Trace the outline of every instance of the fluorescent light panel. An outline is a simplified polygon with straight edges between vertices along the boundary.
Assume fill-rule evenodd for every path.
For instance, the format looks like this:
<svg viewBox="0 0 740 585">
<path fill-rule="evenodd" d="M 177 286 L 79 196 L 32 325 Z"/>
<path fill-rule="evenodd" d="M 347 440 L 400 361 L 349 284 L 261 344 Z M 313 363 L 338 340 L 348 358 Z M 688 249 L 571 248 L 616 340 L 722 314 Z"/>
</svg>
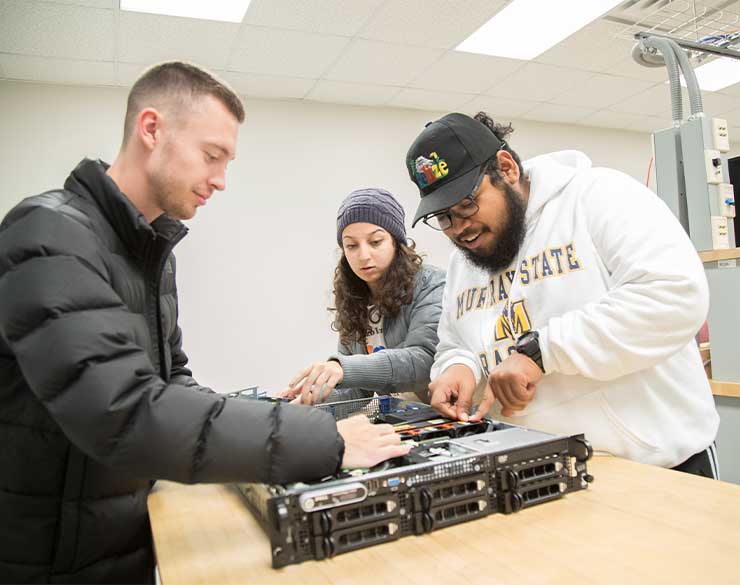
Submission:
<svg viewBox="0 0 740 585">
<path fill-rule="evenodd" d="M 514 0 L 458 46 L 456 50 L 466 52 L 524 60 L 533 59 L 618 5 L 624 0 Z"/>
<path fill-rule="evenodd" d="M 727 57 L 721 57 L 697 67 L 694 71 L 701 90 L 713 92 L 735 84 L 740 82 L 740 60 Z M 686 88 L 686 82 L 681 74 L 681 84 Z"/>
<path fill-rule="evenodd" d="M 120 10 L 129 11 L 210 20 L 240 23 L 245 16 L 250 0 L 120 0 Z"/>
</svg>

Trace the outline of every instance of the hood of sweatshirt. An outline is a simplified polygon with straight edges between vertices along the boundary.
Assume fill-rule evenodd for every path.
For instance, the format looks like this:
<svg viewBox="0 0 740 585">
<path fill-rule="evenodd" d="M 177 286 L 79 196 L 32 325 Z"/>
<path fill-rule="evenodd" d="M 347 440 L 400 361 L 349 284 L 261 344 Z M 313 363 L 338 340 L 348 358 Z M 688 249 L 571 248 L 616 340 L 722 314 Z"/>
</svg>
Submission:
<svg viewBox="0 0 740 585">
<path fill-rule="evenodd" d="M 572 150 L 565 150 L 538 156 L 523 162 L 524 171 L 528 175 L 530 182 L 530 194 L 525 217 L 528 226 L 535 222 L 540 212 L 546 203 L 560 194 L 580 170 L 589 168 L 593 165 L 591 161 L 583 152 Z"/>
</svg>

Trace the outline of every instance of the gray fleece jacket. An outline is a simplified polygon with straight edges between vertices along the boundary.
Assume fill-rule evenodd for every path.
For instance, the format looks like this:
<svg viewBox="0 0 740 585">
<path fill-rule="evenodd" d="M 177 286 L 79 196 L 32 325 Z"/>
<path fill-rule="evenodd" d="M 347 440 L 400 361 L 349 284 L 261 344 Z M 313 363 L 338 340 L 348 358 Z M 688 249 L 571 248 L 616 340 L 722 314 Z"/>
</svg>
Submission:
<svg viewBox="0 0 740 585">
<path fill-rule="evenodd" d="M 416 275 L 413 297 L 411 303 L 403 306 L 396 317 L 384 319 L 384 336 L 386 349 L 369 355 L 364 343 L 353 342 L 348 346 L 339 342 L 338 353 L 328 358 L 339 362 L 344 372 L 343 380 L 333 391 L 328 400 L 346 400 L 370 397 L 375 392 L 382 394 L 413 392 L 420 397 L 426 397 L 430 371 L 438 342 L 437 329 L 442 307 L 442 298 L 445 282 L 445 272 L 437 267 L 424 264 Z"/>
</svg>

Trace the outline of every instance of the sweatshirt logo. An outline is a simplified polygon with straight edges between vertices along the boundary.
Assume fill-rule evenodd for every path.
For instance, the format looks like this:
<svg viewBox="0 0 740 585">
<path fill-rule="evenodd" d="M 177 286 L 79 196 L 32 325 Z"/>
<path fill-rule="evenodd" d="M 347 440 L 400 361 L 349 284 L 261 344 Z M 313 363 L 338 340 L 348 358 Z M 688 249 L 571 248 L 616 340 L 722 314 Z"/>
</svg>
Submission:
<svg viewBox="0 0 740 585">
<path fill-rule="evenodd" d="M 494 332 L 494 338 L 496 342 L 503 341 L 507 339 L 514 341 L 526 332 L 531 330 L 531 321 L 524 300 L 520 300 L 510 303 L 508 301 L 502 312 L 498 317 Z"/>
<path fill-rule="evenodd" d="M 510 269 L 492 276 L 486 285 L 466 289 L 457 294 L 456 301 L 456 319 L 460 319 L 472 311 L 487 310 L 492 308 L 504 301 L 508 301 L 511 289 L 518 270 L 518 281 L 522 289 L 547 279 L 561 277 L 583 269 L 583 265 L 573 242 L 560 246 L 550 247 L 522 259 L 517 269 Z"/>
<path fill-rule="evenodd" d="M 515 341 L 522 335 L 532 329 L 532 324 L 524 298 L 513 302 L 507 301 L 505 307 L 498 316 L 494 330 L 494 342 L 490 352 L 484 351 L 478 353 L 479 361 L 487 377 L 490 373 L 491 369 L 497 366 L 510 355 L 515 352 Z"/>
<path fill-rule="evenodd" d="M 414 175 L 417 185 L 420 189 L 430 185 L 440 179 L 444 178 L 450 173 L 445 159 L 441 159 L 436 152 L 431 152 L 428 158 L 421 156 L 417 157 L 414 163 Z"/>
</svg>

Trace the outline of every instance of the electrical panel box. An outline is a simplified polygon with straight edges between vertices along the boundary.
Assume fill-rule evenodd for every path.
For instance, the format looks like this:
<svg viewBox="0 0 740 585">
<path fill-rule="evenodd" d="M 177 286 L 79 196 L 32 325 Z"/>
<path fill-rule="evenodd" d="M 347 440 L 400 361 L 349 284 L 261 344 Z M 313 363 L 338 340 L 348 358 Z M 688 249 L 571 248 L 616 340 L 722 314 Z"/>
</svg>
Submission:
<svg viewBox="0 0 740 585">
<path fill-rule="evenodd" d="M 730 144 L 728 130 L 728 125 L 726 120 L 717 118 L 712 118 L 712 141 L 714 149 L 722 153 L 730 152 Z"/>
<path fill-rule="evenodd" d="M 696 249 L 702 251 L 736 246 L 734 230 L 727 230 L 727 215 L 730 211 L 725 202 L 728 197 L 720 198 L 720 185 L 729 182 L 727 155 L 714 148 L 712 133 L 712 119 L 707 117 L 697 117 L 683 122 L 679 129 L 680 150 L 672 150 L 668 141 L 661 141 L 662 148 L 658 148 L 658 132 L 655 141 L 656 147 L 655 151 L 656 179 L 660 168 L 665 173 L 676 171 L 679 175 L 679 179 L 672 181 L 656 182 L 661 199 L 675 199 L 675 186 L 682 184 L 681 177 L 685 186 L 686 216 L 688 222 L 684 224 Z M 725 220 L 725 227 L 714 225 L 714 217 Z M 677 191 L 680 200 L 681 190 Z M 670 160 L 675 156 L 677 161 Z"/>
<path fill-rule="evenodd" d="M 719 186 L 719 199 L 718 204 L 721 216 L 728 218 L 735 218 L 736 216 L 734 190 L 733 185 L 729 183 L 721 183 Z"/>
<path fill-rule="evenodd" d="M 705 160 L 707 183 L 712 184 L 718 184 L 723 182 L 722 160 L 721 155 L 719 150 L 705 150 Z"/>
<path fill-rule="evenodd" d="M 685 231 L 690 234 L 689 218 L 687 206 L 686 189 L 683 167 L 683 156 L 680 137 L 680 132 L 678 128 L 673 127 L 655 132 L 652 137 L 653 149 L 655 163 L 655 179 L 658 196 L 664 201 L 679 220 Z"/>
</svg>

